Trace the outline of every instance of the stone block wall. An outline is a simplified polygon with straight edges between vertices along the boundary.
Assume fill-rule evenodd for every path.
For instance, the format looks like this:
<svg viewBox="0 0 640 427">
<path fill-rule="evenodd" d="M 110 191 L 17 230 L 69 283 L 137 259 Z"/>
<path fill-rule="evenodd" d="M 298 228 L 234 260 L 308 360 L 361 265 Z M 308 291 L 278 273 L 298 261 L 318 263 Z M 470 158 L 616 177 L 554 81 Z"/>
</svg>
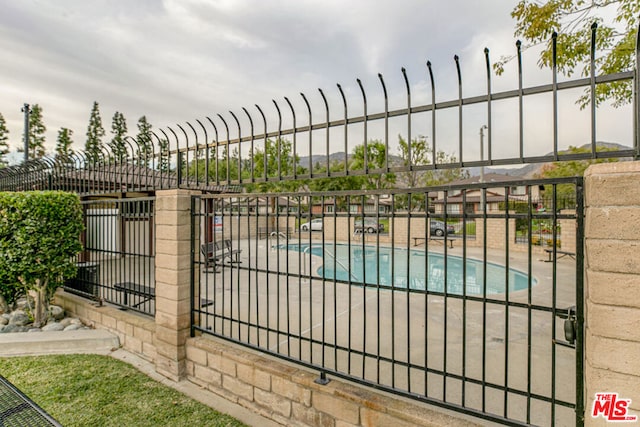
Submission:
<svg viewBox="0 0 640 427">
<path fill-rule="evenodd" d="M 441 411 L 434 410 L 425 405 L 334 379 L 327 385 L 319 385 L 314 382 L 318 375 L 303 368 L 207 337 L 188 339 L 187 348 L 186 374 L 188 380 L 227 399 L 250 409 L 280 424 L 288 426 L 364 426 L 396 426 L 400 427 L 445 425 L 466 426 L 476 425 L 466 420 Z"/>
<path fill-rule="evenodd" d="M 156 326 L 153 318 L 132 312 L 120 310 L 112 306 L 97 306 L 85 298 L 60 290 L 55 294 L 55 302 L 68 312 L 78 317 L 85 323 L 99 329 L 106 329 L 118 336 L 122 347 L 127 350 L 151 362 L 156 360 L 155 332 Z"/>
<path fill-rule="evenodd" d="M 585 328 L 585 381 L 586 421 L 589 426 L 608 424 L 603 417 L 595 418 L 590 417 L 596 392 L 617 392 L 620 398 L 631 399 L 631 412 L 640 418 L 640 168 L 640 162 L 617 162 L 591 166 L 585 173 L 585 201 L 586 207 L 585 230 L 586 257 L 585 262 L 586 276 L 585 287 L 586 305 Z"/>
</svg>

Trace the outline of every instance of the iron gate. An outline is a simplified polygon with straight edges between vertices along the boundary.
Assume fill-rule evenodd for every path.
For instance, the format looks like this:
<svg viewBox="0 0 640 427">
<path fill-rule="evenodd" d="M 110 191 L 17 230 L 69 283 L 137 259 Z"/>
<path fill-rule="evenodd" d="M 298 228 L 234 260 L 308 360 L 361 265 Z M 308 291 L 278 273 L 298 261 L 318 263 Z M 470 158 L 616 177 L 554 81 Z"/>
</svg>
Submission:
<svg viewBox="0 0 640 427">
<path fill-rule="evenodd" d="M 583 321 L 582 178 L 574 178 L 435 188 L 368 192 L 299 193 L 197 196 L 193 198 L 193 331 L 210 334 L 317 370 L 320 381 L 328 374 L 498 422 L 510 424 L 568 425 L 583 424 L 582 365 Z"/>
</svg>

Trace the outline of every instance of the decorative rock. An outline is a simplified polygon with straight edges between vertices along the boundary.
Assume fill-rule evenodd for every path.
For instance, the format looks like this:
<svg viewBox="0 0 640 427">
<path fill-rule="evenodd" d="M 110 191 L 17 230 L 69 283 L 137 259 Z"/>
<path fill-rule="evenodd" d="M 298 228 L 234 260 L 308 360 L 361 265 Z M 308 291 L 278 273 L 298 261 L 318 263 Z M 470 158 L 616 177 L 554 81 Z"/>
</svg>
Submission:
<svg viewBox="0 0 640 427">
<path fill-rule="evenodd" d="M 8 324 L 9 323 L 9 319 L 5 318 L 4 316 L 0 316 L 0 325 L 3 326 Z"/>
<path fill-rule="evenodd" d="M 56 320 L 61 320 L 63 319 L 65 314 L 63 308 L 59 306 L 54 305 L 50 305 L 49 308 L 49 316 Z"/>
<path fill-rule="evenodd" d="M 38 328 L 30 328 L 27 332 L 31 333 L 32 332 L 42 332 L 42 329 Z"/>
<path fill-rule="evenodd" d="M 32 307 L 35 305 L 33 297 L 27 296 L 29 297 L 23 297 L 19 299 L 16 301 L 16 305 L 19 310 L 23 310 L 28 307 Z"/>
<path fill-rule="evenodd" d="M 65 327 L 59 323 L 58 322 L 54 322 L 48 324 L 42 328 L 42 331 L 60 331 L 64 330 Z"/>
<path fill-rule="evenodd" d="M 78 318 L 71 318 L 71 324 L 83 325 L 82 321 Z"/>
<path fill-rule="evenodd" d="M 79 324 L 70 324 L 64 328 L 64 331 L 70 331 L 77 330 L 83 328 L 83 326 Z"/>
<path fill-rule="evenodd" d="M 16 329 L 19 328 L 15 325 L 10 324 L 5 326 L 0 331 L 0 333 L 6 333 L 17 332 Z"/>
<path fill-rule="evenodd" d="M 70 325 L 71 325 L 71 318 L 65 318 L 61 320 L 60 321 L 59 323 L 66 327 Z"/>
<path fill-rule="evenodd" d="M 11 319 L 9 321 L 9 325 L 23 326 L 31 322 L 30 318 L 29 317 L 25 312 L 20 310 L 16 310 L 16 311 L 12 313 Z"/>
<path fill-rule="evenodd" d="M 9 313 L 5 313 L 0 316 L 1 317 L 7 320 L 7 321 L 10 320 L 11 316 L 11 314 Z"/>
</svg>

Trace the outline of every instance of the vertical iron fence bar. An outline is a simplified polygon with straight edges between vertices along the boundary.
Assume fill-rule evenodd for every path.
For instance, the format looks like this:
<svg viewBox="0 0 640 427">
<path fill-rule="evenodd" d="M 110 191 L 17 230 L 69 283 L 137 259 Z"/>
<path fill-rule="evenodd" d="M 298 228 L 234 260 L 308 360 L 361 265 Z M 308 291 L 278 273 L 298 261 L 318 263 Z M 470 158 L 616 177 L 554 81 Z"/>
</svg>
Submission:
<svg viewBox="0 0 640 427">
<path fill-rule="evenodd" d="M 187 134 L 183 127 L 178 124 L 175 125 L 178 126 L 178 127 L 183 133 L 185 137 L 185 141 L 186 147 L 184 154 L 186 156 L 185 161 L 185 169 L 187 182 L 187 186 L 189 186 L 189 143 Z M 139 152 L 139 146 L 138 148 L 138 154 Z"/>
<path fill-rule="evenodd" d="M 246 216 L 247 244 L 247 261 L 248 269 L 246 273 L 247 279 L 247 326 L 246 330 L 247 336 L 247 343 L 251 344 L 252 340 L 251 335 L 252 319 L 251 321 L 252 307 L 252 278 L 251 271 L 252 267 L 251 265 L 252 253 L 251 249 L 252 235 L 250 202 L 249 198 L 245 198 L 244 201 Z M 258 240 L 259 236 L 257 228 L 256 231 L 255 239 Z M 252 136 L 252 150 L 253 148 L 253 128 L 251 132 Z M 258 296 L 257 287 L 258 285 L 256 281 L 256 297 Z M 246 114 L 246 110 L 244 109 Z"/>
<path fill-rule="evenodd" d="M 454 55 L 454 59 L 456 67 L 457 76 L 458 84 L 458 122 L 459 144 L 459 156 L 460 154 L 459 164 L 462 165 L 463 161 L 463 119 L 462 84 L 462 80 L 459 59 L 459 55 Z"/>
<path fill-rule="evenodd" d="M 218 152 L 219 142 L 219 137 L 217 128 L 215 124 L 212 119 L 207 116 L 206 118 L 212 126 L 214 130 L 215 138 L 214 152 L 215 160 L 215 174 L 216 178 L 215 183 L 216 181 L 216 185 L 220 185 L 219 176 Z"/>
<path fill-rule="evenodd" d="M 553 258 L 552 270 L 552 340 L 551 344 L 552 348 L 552 356 L 551 360 L 552 364 L 551 393 L 551 425 L 555 425 L 556 405 L 556 346 L 555 342 L 556 332 L 557 295 L 557 256 L 555 236 L 557 223 L 557 184 L 553 184 L 552 201 L 552 229 L 553 237 L 552 241 L 553 245 L 552 250 L 552 260 Z"/>
<path fill-rule="evenodd" d="M 381 288 L 380 271 L 380 263 L 381 259 L 380 252 L 380 240 L 378 236 L 376 244 L 376 283 L 375 281 L 376 289 L 376 331 L 377 335 L 376 339 L 377 343 L 376 354 L 376 383 L 380 383 L 380 371 L 381 349 L 381 323 L 380 308 L 381 310 L 380 299 L 381 295 L 380 292 Z M 389 230 L 389 231 L 393 237 L 393 230 Z M 385 95 L 385 105 L 387 103 Z M 385 93 L 386 95 L 386 88 Z"/>
<path fill-rule="evenodd" d="M 300 93 L 301 96 L 307 107 L 309 122 L 308 126 L 309 138 L 308 144 L 309 166 L 309 177 L 312 178 L 313 176 L 313 170 L 312 159 L 313 155 L 312 146 L 312 114 L 310 105 L 304 93 Z"/>
<path fill-rule="evenodd" d="M 260 316 L 260 294 L 258 290 L 258 283 L 261 283 L 259 270 L 260 270 L 259 262 L 259 258 L 258 254 L 260 253 L 258 240 L 259 238 L 259 232 L 255 241 L 255 251 L 256 255 L 255 264 L 255 272 L 256 294 L 256 323 L 257 343 L 258 347 L 261 347 L 261 334 L 262 324 Z M 255 222 L 257 227 L 261 226 L 260 225 L 260 201 L 259 197 L 254 197 L 255 205 Z M 268 207 L 268 197 L 264 197 L 266 202 Z M 265 270 L 268 276 L 268 264 Z M 267 296 L 268 299 L 268 293 Z"/>
<path fill-rule="evenodd" d="M 270 282 L 271 271 L 269 251 L 268 248 L 265 252 L 266 270 L 266 305 L 267 327 L 267 339 L 266 345 L 268 349 L 271 349 L 270 342 L 270 338 L 271 326 L 270 319 L 271 315 L 270 304 L 271 295 Z M 267 195 L 266 198 L 266 230 L 267 242 L 269 237 L 270 222 L 271 220 L 270 215 L 271 207 L 273 203 L 272 201 L 273 195 Z M 265 130 L 265 142 L 266 140 L 266 128 Z M 266 151 L 265 149 L 265 160 L 266 158 Z M 265 175 L 266 173 L 266 167 L 265 169 Z"/>
<path fill-rule="evenodd" d="M 429 268 L 428 243 L 428 240 L 430 236 L 430 226 L 429 211 L 430 207 L 429 198 L 429 191 L 426 189 L 424 197 L 424 235 L 425 245 L 424 256 L 425 260 L 424 265 L 424 274 L 425 278 L 424 289 L 424 304 L 425 308 L 424 319 L 425 324 L 424 329 L 424 395 L 426 398 L 429 394 L 428 391 L 429 377 L 428 379 L 429 367 L 429 361 L 427 348 L 429 341 L 429 335 L 428 331 L 429 327 L 429 286 L 431 279 Z"/>
<path fill-rule="evenodd" d="M 237 168 L 237 175 L 236 179 L 239 184 L 243 183 L 242 182 L 242 159 L 241 148 L 242 132 L 240 123 L 236 115 L 232 111 L 228 111 L 236 123 L 238 131 L 238 144 L 237 151 L 238 149 Z"/>
<path fill-rule="evenodd" d="M 347 254 L 349 272 L 347 272 L 348 276 L 348 320 L 347 324 L 348 332 L 348 337 L 347 350 L 348 354 L 347 361 L 347 373 L 351 375 L 352 357 L 352 309 L 353 300 L 352 295 L 353 284 L 351 270 L 353 269 L 354 263 L 354 256 L 351 243 L 352 241 L 350 237 L 349 237 L 348 242 L 348 256 Z M 351 235 L 351 225 L 349 220 L 347 227 L 347 237 Z M 334 234 L 335 236 L 335 229 Z"/>
<path fill-rule="evenodd" d="M 576 181 L 576 246 L 575 250 L 576 256 L 576 322 L 576 369 L 575 373 L 576 389 L 576 426 L 583 426 L 585 418 L 584 373 L 584 312 L 585 308 L 584 281 L 584 193 L 583 178 L 579 177 Z"/>
<path fill-rule="evenodd" d="M 272 100 L 277 112 L 278 118 L 278 124 L 276 141 L 277 173 L 278 182 L 282 181 L 282 159 L 281 154 L 282 138 L 281 133 L 282 135 L 282 118 L 280 109 L 276 101 Z"/>
<path fill-rule="evenodd" d="M 195 144 L 194 159 L 193 163 L 194 163 L 195 177 L 195 181 L 196 189 L 199 185 L 199 161 L 198 156 L 199 146 L 198 135 L 194 128 L 189 121 L 185 123 L 190 127 L 193 132 L 195 136 Z"/>
<path fill-rule="evenodd" d="M 330 161 L 330 129 L 329 122 L 330 124 L 329 108 L 327 100 L 325 95 L 322 89 L 318 88 L 318 90 L 324 103 L 325 109 L 325 118 L 326 116 L 325 125 L 325 132 L 326 138 L 325 142 L 326 146 L 325 150 L 326 162 L 326 169 L 325 176 L 331 176 Z M 312 159 L 313 157 L 310 152 L 310 159 L 309 161 L 311 166 Z"/>
<path fill-rule="evenodd" d="M 298 358 L 303 361 L 302 352 L 302 344 L 303 338 L 302 319 L 302 276 L 303 272 L 301 268 L 302 264 L 302 251 L 301 234 L 299 231 L 299 226 L 301 217 L 300 215 L 302 211 L 302 197 L 298 197 L 296 216 L 297 223 L 293 226 L 297 232 L 298 258 L 298 301 L 299 299 L 298 309 Z M 309 289 L 311 288 L 311 284 L 309 281 Z M 308 197 L 306 202 L 309 203 Z"/>
<path fill-rule="evenodd" d="M 558 159 L 558 121 L 557 84 L 557 33 L 553 31 L 552 38 L 552 84 L 553 106 L 553 150 L 554 160 L 557 161 Z"/>
<path fill-rule="evenodd" d="M 289 259 L 290 255 L 288 242 L 289 232 L 290 197 L 286 197 L 286 213 L 285 217 L 286 221 L 286 225 L 284 230 L 285 240 L 285 252 L 286 256 L 285 261 L 285 269 L 287 273 L 286 278 L 286 307 L 287 341 L 287 357 L 291 357 L 291 331 L 290 308 L 290 300 L 291 302 L 290 293 L 290 268 Z M 278 234 L 278 246 L 280 246 L 280 234 Z M 294 159 L 295 157 L 295 150 L 294 152 Z"/>
<path fill-rule="evenodd" d="M 255 106 L 258 110 L 263 120 L 264 141 L 263 164 L 263 179 L 265 183 L 267 180 L 268 159 L 267 158 L 268 141 L 267 132 L 267 123 L 266 118 L 262 110 L 256 103 Z"/>
<path fill-rule="evenodd" d="M 217 115 L 223 123 L 225 129 L 226 135 L 225 146 L 226 160 L 225 158 L 226 164 L 226 185 L 230 185 L 231 181 L 230 176 L 230 155 L 231 157 L 230 148 L 230 140 L 229 129 L 228 125 L 226 121 L 221 114 L 217 114 Z"/>
<path fill-rule="evenodd" d="M 167 128 L 173 135 L 176 142 L 176 152 L 177 162 L 176 166 L 177 174 L 176 178 L 177 182 L 176 181 L 177 188 L 180 188 L 182 175 L 182 165 L 183 161 L 182 154 L 180 150 L 179 139 L 176 133 L 171 127 L 167 126 Z M 127 179 L 128 177 L 128 172 L 129 168 L 127 166 Z M 128 178 L 127 180 L 127 186 L 128 184 Z"/>
<path fill-rule="evenodd" d="M 517 52 L 518 78 L 518 121 L 519 125 L 518 129 L 519 151 L 519 158 L 524 162 L 524 133 L 523 90 L 523 78 L 521 41 L 517 40 L 516 44 Z"/>
<path fill-rule="evenodd" d="M 338 358 L 338 344 L 337 313 L 337 287 L 336 274 L 338 265 L 337 262 L 337 243 L 334 237 L 333 244 L 333 251 L 334 255 L 333 260 L 333 270 L 334 274 L 333 287 L 333 292 L 334 296 L 333 301 L 333 312 L 336 319 L 334 322 L 334 340 L 333 344 L 334 352 L 334 369 L 337 370 L 338 368 L 337 362 Z M 337 201 L 336 197 L 333 197 L 334 219 L 334 227 L 337 220 L 336 215 Z M 347 202 L 347 206 L 350 206 L 351 200 L 351 195 L 346 197 Z M 350 222 L 350 214 L 348 211 L 346 220 Z"/>
<path fill-rule="evenodd" d="M 209 187 L 209 144 L 208 135 L 207 131 L 205 127 L 199 119 L 196 119 L 196 120 L 202 129 L 204 134 L 205 144 L 205 156 L 204 179 L 203 183 L 204 181 L 205 186 Z"/>
<path fill-rule="evenodd" d="M 411 216 L 412 208 L 412 193 L 407 193 L 407 227 L 406 234 L 407 232 L 406 247 L 406 286 L 405 290 L 406 304 L 405 311 L 406 309 L 406 329 L 407 369 L 407 389 L 410 394 L 411 392 L 411 314 L 410 306 L 411 308 L 411 296 L 411 255 L 410 245 L 412 214 Z"/>
<path fill-rule="evenodd" d="M 191 228 L 190 232 L 191 248 L 190 263 L 191 267 L 190 284 L 190 336 L 195 337 L 195 331 L 194 298 L 196 293 L 195 290 L 195 277 L 196 271 L 194 255 L 198 250 L 196 246 L 196 219 L 198 211 L 196 210 L 199 199 L 195 196 L 191 196 Z M 200 268 L 199 264 L 197 270 L 200 275 Z M 205 251 L 205 258 L 207 255 Z"/>
<path fill-rule="evenodd" d="M 367 114 L 367 101 L 366 94 L 363 87 L 360 79 L 357 79 L 357 83 L 360 88 L 362 94 L 363 100 L 363 122 L 364 138 L 363 136 L 364 142 L 364 173 L 367 174 L 369 173 L 368 144 L 368 139 L 367 130 L 368 124 L 367 119 L 368 121 Z M 363 224 L 364 227 L 364 221 Z"/>
<path fill-rule="evenodd" d="M 427 61 L 427 69 L 428 69 L 431 87 L 431 102 L 432 132 L 432 164 L 436 167 L 437 154 L 436 143 L 436 98 L 434 77 L 432 69 L 432 65 L 430 61 Z"/>
<path fill-rule="evenodd" d="M 505 201 L 505 285 L 505 331 L 504 346 L 505 344 L 504 383 L 503 410 L 503 417 L 508 419 L 508 402 L 509 378 L 508 374 L 509 366 L 509 326 L 510 314 L 509 271 L 510 236 L 509 235 L 509 187 L 504 187 Z"/>
<path fill-rule="evenodd" d="M 389 154 L 389 126 L 388 121 L 389 117 L 388 102 L 388 96 L 386 86 L 382 74 L 378 72 L 378 76 L 382 86 L 384 98 L 384 136 L 385 152 Z M 388 154 L 385 158 L 385 172 L 389 173 L 389 157 Z"/>
<path fill-rule="evenodd" d="M 597 28 L 597 24 L 595 21 L 591 27 L 590 66 L 589 70 L 590 84 L 590 91 L 591 135 L 591 153 L 593 158 L 595 158 L 597 149 L 596 144 L 596 95 L 595 72 L 596 37 Z"/>
<path fill-rule="evenodd" d="M 276 330 L 276 349 L 277 353 L 280 353 L 280 336 L 282 331 L 281 324 L 281 317 L 280 313 L 281 307 L 280 299 L 281 278 L 280 257 L 280 251 L 277 244 L 276 246 Z M 280 205 L 280 196 L 275 193 L 274 214 L 274 227 L 273 227 L 277 243 L 279 241 Z M 280 161 L 280 156 L 278 153 L 278 158 Z"/>
<path fill-rule="evenodd" d="M 321 350 L 321 366 L 324 370 L 326 366 L 325 348 L 326 342 L 326 306 L 327 302 L 326 295 L 326 275 L 322 273 L 322 295 L 321 340 L 320 346 Z M 324 230 L 321 237 L 322 264 L 324 267 L 327 263 Z M 322 213 L 321 214 L 323 230 L 324 228 L 324 220 L 326 201 L 324 194 L 321 198 Z M 334 237 L 336 234 L 336 225 L 334 221 L 333 230 Z M 334 273 L 333 281 L 336 281 L 335 268 Z M 310 221 L 310 234 L 312 231 L 312 226 Z"/>
<path fill-rule="evenodd" d="M 463 190 L 462 193 L 462 273 L 462 344 L 461 395 L 461 403 L 464 408 L 466 405 L 466 372 L 467 350 L 466 344 L 467 330 L 467 249 L 466 240 L 467 236 L 466 229 L 466 217 L 467 195 L 467 190 Z M 446 223 L 445 226 L 445 239 L 442 244 L 446 247 L 448 236 L 448 228 Z"/>
<path fill-rule="evenodd" d="M 640 92 L 640 27 L 639 27 L 636 38 L 635 57 L 635 61 L 633 85 L 634 129 L 634 145 L 636 159 L 640 158 L 640 98 L 639 100 Z"/>
<path fill-rule="evenodd" d="M 487 143 L 487 159 L 490 165 L 492 162 L 492 100 L 491 77 L 491 65 L 489 55 L 489 49 L 485 48 L 484 50 L 486 66 L 487 78 L 487 124 L 488 130 Z"/>
<path fill-rule="evenodd" d="M 338 89 L 343 101 L 344 111 L 344 171 L 346 176 L 349 173 L 348 168 L 348 112 L 347 101 L 344 94 L 343 90 L 340 84 L 337 84 Z"/>
<path fill-rule="evenodd" d="M 395 204 L 395 195 L 391 194 L 391 225 L 392 233 L 390 241 L 391 241 L 391 278 L 390 276 L 391 284 L 391 382 L 392 388 L 395 388 L 395 366 L 396 360 L 395 353 L 395 295 L 396 291 L 395 286 L 395 230 L 396 221 L 395 220 L 396 215 Z"/>
<path fill-rule="evenodd" d="M 446 236 L 443 244 L 444 248 L 443 257 L 444 278 L 443 291 L 443 308 L 444 306 L 443 315 L 443 360 L 442 381 L 443 379 L 442 388 L 442 399 L 445 403 L 447 400 L 447 392 L 446 394 L 447 386 L 447 357 L 448 321 L 448 281 L 449 277 L 448 272 L 448 261 L 446 240 Z M 444 199 L 443 220 L 445 231 L 447 222 L 449 190 L 444 190 Z"/>
<path fill-rule="evenodd" d="M 242 106 L 242 108 L 249 120 L 250 126 L 250 134 L 251 132 L 250 139 L 251 137 L 250 144 L 250 152 L 249 156 L 250 160 L 250 181 L 251 183 L 255 182 L 254 172 L 255 144 L 255 134 L 253 121 L 251 116 L 246 108 Z M 294 120 L 295 122 L 295 117 Z"/>
<path fill-rule="evenodd" d="M 297 135 L 296 118 L 296 114 L 291 102 L 286 96 L 284 98 L 288 105 L 291 111 L 293 121 L 292 125 L 293 135 L 292 133 L 293 143 L 292 150 L 293 172 L 293 179 L 297 179 L 298 167 L 298 158 L 299 158 L 297 150 Z"/>
<path fill-rule="evenodd" d="M 404 80 L 406 88 L 407 102 L 407 156 L 409 160 L 409 167 L 412 171 L 414 166 L 413 163 L 412 151 L 411 130 L 411 97 L 410 86 L 405 68 L 402 66 L 401 70 Z"/>
<path fill-rule="evenodd" d="M 528 196 L 527 221 L 527 250 L 528 258 L 527 277 L 528 281 L 527 288 L 527 366 L 527 398 L 526 421 L 529 425 L 531 422 L 531 398 L 532 362 L 532 295 L 533 277 L 532 258 L 533 254 L 532 243 L 532 217 L 533 213 L 532 200 L 532 188 L 530 185 L 527 192 Z"/>
</svg>

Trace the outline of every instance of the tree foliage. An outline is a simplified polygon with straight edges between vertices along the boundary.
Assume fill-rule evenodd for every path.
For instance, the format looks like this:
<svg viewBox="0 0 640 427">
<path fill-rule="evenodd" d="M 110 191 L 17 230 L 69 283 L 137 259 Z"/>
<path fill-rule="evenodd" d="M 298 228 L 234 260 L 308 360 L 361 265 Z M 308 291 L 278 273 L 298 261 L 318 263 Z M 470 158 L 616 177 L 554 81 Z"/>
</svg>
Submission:
<svg viewBox="0 0 640 427">
<path fill-rule="evenodd" d="M 366 148 L 364 144 L 358 145 L 354 149 L 350 167 L 350 170 L 365 170 L 365 151 L 366 153 L 366 165 L 369 170 L 384 169 L 387 162 L 387 153 L 385 144 L 378 140 L 372 140 L 367 143 Z M 388 188 L 397 181 L 394 173 L 370 173 L 367 170 L 362 179 L 362 189 L 379 189 Z"/>
<path fill-rule="evenodd" d="M 136 138 L 138 145 L 139 151 L 137 155 L 137 164 L 139 165 L 148 166 L 152 159 L 153 155 L 153 151 L 152 136 L 151 132 L 152 126 L 147 119 L 145 115 L 139 118 L 137 125 L 138 131 Z"/>
<path fill-rule="evenodd" d="M 98 102 L 94 101 L 94 103 L 91 112 L 90 119 L 86 135 L 87 137 L 85 148 L 85 153 L 87 157 L 87 160 L 93 163 L 102 157 L 102 145 L 103 147 L 102 139 L 105 135 L 105 131 L 102 125 Z"/>
<path fill-rule="evenodd" d="M 45 321 L 49 301 L 56 289 L 64 280 L 75 276 L 76 268 L 74 257 L 82 248 L 80 241 L 80 234 L 83 228 L 82 210 L 77 195 L 62 192 L 48 191 L 40 192 L 0 193 L 0 271 L 4 271 L 2 279 L 9 284 L 19 283 L 25 290 L 33 291 L 36 295 L 36 305 L 33 313 L 36 327 L 41 326 Z"/>
<path fill-rule="evenodd" d="M 2 114 L 0 112 L 0 168 L 6 167 L 8 164 L 6 157 L 10 150 L 9 145 L 9 131 L 6 125 L 6 122 Z"/>
<path fill-rule="evenodd" d="M 556 64 L 559 71 L 568 76 L 576 72 L 588 77 L 590 71 L 591 39 L 591 27 L 595 22 L 598 26 L 596 44 L 597 53 L 595 63 L 597 74 L 608 74 L 633 69 L 635 61 L 636 32 L 638 27 L 640 10 L 640 3 L 636 0 L 551 0 L 543 2 L 532 0 L 521 0 L 510 13 L 516 21 L 515 36 L 525 39 L 525 48 L 538 45 L 544 45 L 538 63 L 540 67 L 549 67 L 553 64 L 551 38 L 554 31 L 558 33 L 557 40 L 557 55 Z M 612 99 L 614 106 L 624 105 L 632 100 L 632 87 L 629 81 L 596 85 L 596 102 Z M 504 64 L 514 57 L 502 57 L 500 61 L 493 66 L 499 75 L 504 69 Z M 590 103 L 590 95 L 586 92 L 577 102 L 583 107 Z M 608 20 L 603 16 L 614 16 Z"/>
<path fill-rule="evenodd" d="M 111 133 L 113 136 L 109 144 L 115 161 L 121 163 L 127 162 L 128 158 L 127 143 L 124 141 L 128 131 L 125 116 L 120 112 L 116 111 L 112 119 Z"/>
<path fill-rule="evenodd" d="M 553 178 L 568 177 L 583 176 L 585 171 L 590 165 L 605 162 L 617 162 L 618 158 L 607 158 L 609 159 L 586 160 L 577 160 L 557 162 L 544 165 L 538 175 L 543 178 Z M 560 201 L 572 200 L 575 201 L 575 186 L 570 184 L 560 184 L 556 186 L 556 199 Z M 570 146 L 566 153 L 571 154 L 578 154 L 587 153 L 591 150 L 588 146 L 579 148 Z M 552 196 L 553 189 L 553 185 L 545 185 L 545 205 L 550 205 Z M 598 146 L 596 151 L 614 151 L 617 149 Z"/>
<path fill-rule="evenodd" d="M 59 159 L 63 161 L 67 161 L 71 154 L 72 150 L 70 148 L 73 142 L 71 138 L 73 133 L 72 129 L 64 128 L 64 127 L 59 130 L 58 134 L 56 147 L 55 151 L 56 155 L 56 159 Z"/>
<path fill-rule="evenodd" d="M 293 154 L 292 144 L 289 140 L 279 139 L 273 140 L 267 139 L 263 150 L 259 149 L 255 150 L 249 161 L 253 160 L 254 168 L 254 175 L 255 179 L 270 178 L 275 181 L 258 183 L 248 186 L 251 191 L 269 192 L 286 191 L 298 191 L 304 184 L 301 180 L 276 180 L 279 176 L 284 177 L 290 177 L 294 175 L 294 170 L 298 174 L 304 173 L 299 164 L 299 157 Z"/>
</svg>

